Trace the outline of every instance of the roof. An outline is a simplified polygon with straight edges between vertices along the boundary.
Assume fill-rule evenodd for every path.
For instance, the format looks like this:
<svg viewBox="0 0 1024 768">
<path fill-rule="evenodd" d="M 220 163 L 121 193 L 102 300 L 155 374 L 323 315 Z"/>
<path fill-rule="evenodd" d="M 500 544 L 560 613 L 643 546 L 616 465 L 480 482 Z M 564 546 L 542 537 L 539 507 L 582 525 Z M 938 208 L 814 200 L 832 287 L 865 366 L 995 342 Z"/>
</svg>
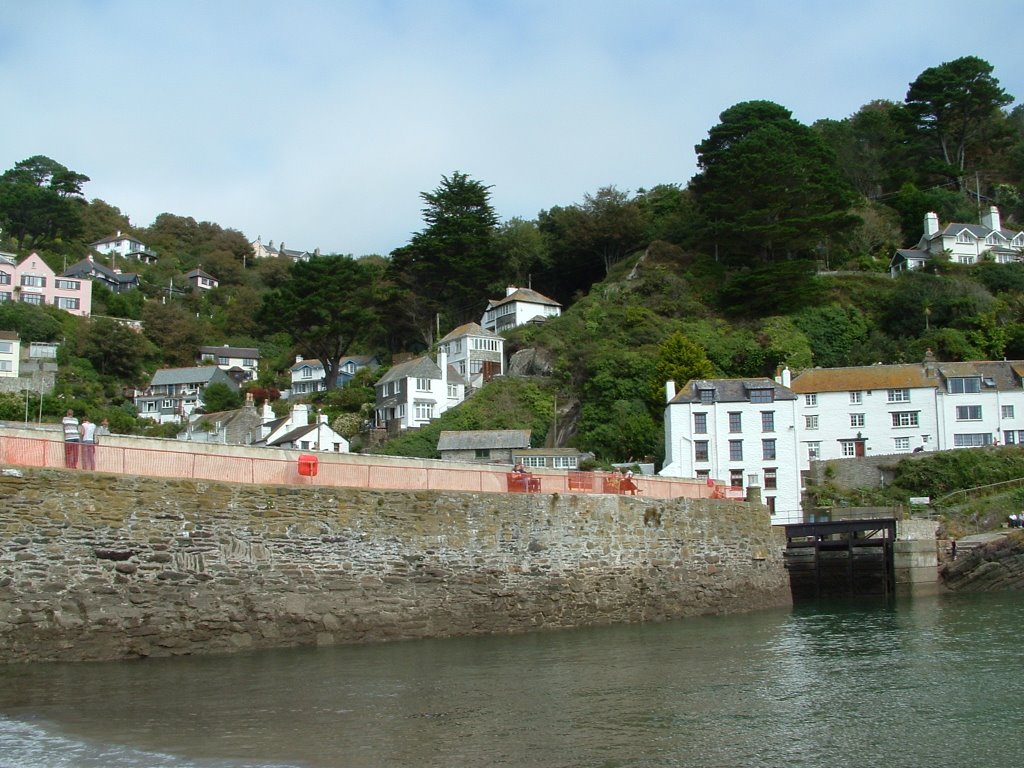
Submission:
<svg viewBox="0 0 1024 768">
<path fill-rule="evenodd" d="M 124 284 L 129 283 L 135 283 L 139 281 L 139 275 L 133 272 L 118 272 L 91 258 L 87 258 L 74 263 L 61 274 L 65 277 L 82 277 L 98 274 L 108 281 Z"/>
<path fill-rule="evenodd" d="M 774 390 L 774 400 L 779 401 L 792 400 L 796 399 L 796 395 L 790 389 L 779 384 L 771 379 L 765 377 L 752 379 L 726 379 L 692 380 L 688 382 L 670 403 L 683 403 L 700 402 L 700 390 L 715 389 L 715 403 L 730 402 L 750 402 L 749 391 L 754 390 L 770 389 Z"/>
<path fill-rule="evenodd" d="M 807 370 L 793 378 L 790 388 L 798 394 L 879 389 L 931 388 L 937 387 L 938 379 L 929 376 L 927 368 L 920 364 L 895 364 L 823 369 L 819 368 Z"/>
<path fill-rule="evenodd" d="M 1024 371 L 1024 361 L 977 361 L 957 363 L 940 363 L 935 366 L 941 376 L 945 381 L 951 378 L 972 377 L 978 377 L 982 379 L 983 389 L 1002 391 L 1019 391 L 1021 387 L 1021 378 Z"/>
<path fill-rule="evenodd" d="M 14 341 L 21 340 L 17 332 L 5 330 L 0 330 L 0 339 L 10 340 Z"/>
<path fill-rule="evenodd" d="M 176 368 L 170 368 L 160 369 L 155 372 L 151 381 L 151 386 L 157 386 L 196 383 L 210 383 L 218 378 L 223 381 L 235 384 L 218 366 L 198 366 L 200 367 Z"/>
<path fill-rule="evenodd" d="M 228 346 L 230 345 L 214 346 L 201 346 L 198 351 L 202 354 L 226 355 L 231 357 L 254 358 L 259 358 L 259 348 L 238 347 Z"/>
<path fill-rule="evenodd" d="M 560 303 L 528 288 L 517 288 L 514 292 L 498 300 L 489 300 L 488 305 L 488 309 L 512 302 L 520 302 L 547 305 L 561 307 Z"/>
<path fill-rule="evenodd" d="M 482 430 L 460 431 L 441 431 L 437 447 L 437 451 L 452 450 L 497 449 L 520 449 L 529 448 L 531 430 Z"/>
<path fill-rule="evenodd" d="M 100 239 L 89 244 L 93 246 L 125 240 L 138 243 L 143 244 L 138 238 L 124 233 L 119 233 Z"/>
<path fill-rule="evenodd" d="M 208 273 L 199 268 L 196 268 L 186 273 L 185 276 L 187 278 L 207 278 L 212 280 L 216 280 L 216 278 Z"/>
<path fill-rule="evenodd" d="M 379 385 L 408 378 L 426 378 L 441 379 L 441 371 L 437 364 L 427 356 L 421 356 L 394 366 L 381 377 L 377 383 Z"/>
<path fill-rule="evenodd" d="M 489 330 L 485 329 L 477 323 L 471 322 L 458 326 L 441 339 L 439 343 L 443 343 L 450 340 L 466 336 L 474 336 L 497 339 L 503 341 L 503 337 Z"/>
<path fill-rule="evenodd" d="M 350 355 L 341 358 L 339 362 L 339 369 L 343 368 L 349 361 L 353 363 L 359 368 L 378 364 L 376 355 L 368 354 L 370 355 Z M 293 371 L 298 370 L 304 367 L 317 368 L 323 368 L 322 362 L 317 358 L 299 360 L 291 366 L 289 370 Z"/>
<path fill-rule="evenodd" d="M 273 446 L 279 446 L 288 443 L 292 443 L 311 433 L 317 432 L 318 430 L 322 433 L 326 431 L 329 437 L 333 436 L 341 439 L 345 439 L 336 432 L 327 424 L 314 422 L 310 424 L 297 427 L 280 436 L 267 444 Z"/>
</svg>

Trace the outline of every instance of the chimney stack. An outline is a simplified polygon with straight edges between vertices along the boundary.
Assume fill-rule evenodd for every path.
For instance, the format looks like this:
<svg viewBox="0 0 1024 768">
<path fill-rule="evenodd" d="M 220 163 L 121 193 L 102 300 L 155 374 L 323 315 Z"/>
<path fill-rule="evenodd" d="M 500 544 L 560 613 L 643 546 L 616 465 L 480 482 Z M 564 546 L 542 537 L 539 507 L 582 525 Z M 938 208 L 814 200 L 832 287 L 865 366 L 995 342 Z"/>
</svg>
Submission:
<svg viewBox="0 0 1024 768">
<path fill-rule="evenodd" d="M 938 233 L 939 229 L 939 222 L 938 215 L 934 212 L 929 212 L 925 214 L 924 221 L 924 235 L 929 238 Z"/>
<path fill-rule="evenodd" d="M 983 214 L 981 220 L 981 224 L 994 231 L 999 231 L 1001 227 L 1000 215 L 997 206 L 991 206 L 986 214 Z"/>
</svg>

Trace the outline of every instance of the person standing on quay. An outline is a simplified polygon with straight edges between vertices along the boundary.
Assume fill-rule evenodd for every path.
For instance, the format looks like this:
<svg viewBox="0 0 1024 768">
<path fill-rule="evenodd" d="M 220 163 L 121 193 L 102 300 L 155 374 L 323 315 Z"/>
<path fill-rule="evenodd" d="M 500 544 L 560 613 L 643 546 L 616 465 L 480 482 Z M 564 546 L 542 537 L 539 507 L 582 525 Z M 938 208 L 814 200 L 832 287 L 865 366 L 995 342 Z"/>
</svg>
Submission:
<svg viewBox="0 0 1024 768">
<path fill-rule="evenodd" d="M 97 427 L 85 414 L 79 427 L 79 433 L 81 437 L 82 451 L 82 469 L 95 470 L 96 431 Z"/>
<path fill-rule="evenodd" d="M 62 420 L 65 454 L 65 466 L 69 468 L 77 468 L 78 464 L 80 437 L 78 419 L 75 417 L 72 409 L 68 409 L 65 416 Z"/>
</svg>

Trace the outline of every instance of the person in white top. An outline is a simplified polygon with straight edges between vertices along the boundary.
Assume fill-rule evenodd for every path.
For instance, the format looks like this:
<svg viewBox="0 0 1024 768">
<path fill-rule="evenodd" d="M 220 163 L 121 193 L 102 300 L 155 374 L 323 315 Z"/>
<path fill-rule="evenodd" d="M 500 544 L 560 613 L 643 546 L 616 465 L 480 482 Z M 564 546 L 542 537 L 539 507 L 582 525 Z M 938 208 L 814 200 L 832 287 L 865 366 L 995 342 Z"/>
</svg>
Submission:
<svg viewBox="0 0 1024 768">
<path fill-rule="evenodd" d="M 82 469 L 95 470 L 96 429 L 96 425 L 85 415 L 79 427 L 79 433 L 81 438 L 82 450 Z"/>
<path fill-rule="evenodd" d="M 62 424 L 65 448 L 65 466 L 69 468 L 77 468 L 78 464 L 80 437 L 78 419 L 75 417 L 72 409 L 68 409 L 65 416 L 62 420 Z"/>
</svg>

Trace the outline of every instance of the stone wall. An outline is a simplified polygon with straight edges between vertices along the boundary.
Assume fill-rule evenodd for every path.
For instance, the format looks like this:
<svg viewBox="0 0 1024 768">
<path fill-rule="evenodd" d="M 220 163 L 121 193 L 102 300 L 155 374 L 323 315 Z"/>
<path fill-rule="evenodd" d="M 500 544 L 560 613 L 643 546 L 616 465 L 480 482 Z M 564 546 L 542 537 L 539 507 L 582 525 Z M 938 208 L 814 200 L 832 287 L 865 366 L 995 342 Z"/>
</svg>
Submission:
<svg viewBox="0 0 1024 768">
<path fill-rule="evenodd" d="M 723 501 L 655 500 L 615 496 L 372 491 L 340 488 L 241 485 L 23 468 L 0 478 L 0 662 L 101 659 L 225 652 L 242 649 L 541 630 L 596 624 L 651 621 L 788 604 L 791 598 L 782 559 L 783 533 L 772 528 L 764 506 Z"/>
</svg>

